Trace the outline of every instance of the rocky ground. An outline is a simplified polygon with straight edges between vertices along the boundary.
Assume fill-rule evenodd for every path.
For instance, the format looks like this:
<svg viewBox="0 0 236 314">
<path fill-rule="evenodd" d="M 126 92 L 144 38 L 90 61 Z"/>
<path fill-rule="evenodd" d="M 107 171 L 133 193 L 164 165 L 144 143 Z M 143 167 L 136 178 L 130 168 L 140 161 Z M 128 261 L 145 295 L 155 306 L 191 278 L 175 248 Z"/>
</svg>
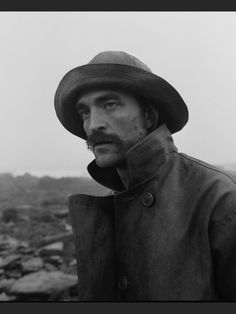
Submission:
<svg viewBox="0 0 236 314">
<path fill-rule="evenodd" d="M 2 214 L 0 225 L 0 301 L 16 302 L 21 301 L 25 302 L 30 301 L 77 301 L 77 283 L 76 264 L 71 226 L 69 218 L 69 214 L 67 208 L 41 208 L 35 209 L 27 208 L 16 208 L 6 209 Z"/>
</svg>

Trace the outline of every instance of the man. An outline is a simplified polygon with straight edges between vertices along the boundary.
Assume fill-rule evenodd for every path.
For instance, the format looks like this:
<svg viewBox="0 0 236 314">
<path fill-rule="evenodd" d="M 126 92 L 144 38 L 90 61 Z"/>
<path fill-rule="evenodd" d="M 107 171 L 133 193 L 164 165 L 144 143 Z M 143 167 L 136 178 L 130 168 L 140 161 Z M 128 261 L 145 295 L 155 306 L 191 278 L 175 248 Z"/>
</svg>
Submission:
<svg viewBox="0 0 236 314">
<path fill-rule="evenodd" d="M 58 86 L 55 98 L 55 105 L 57 116 L 66 129 L 75 135 L 85 139 L 89 148 L 94 152 L 95 159 L 88 167 L 89 174 L 98 182 L 114 192 L 109 195 L 102 197 L 86 195 L 75 195 L 70 198 L 70 210 L 75 241 L 78 273 L 79 300 L 86 301 L 103 300 L 107 301 L 190 300 L 236 300 L 236 181 L 226 173 L 210 165 L 178 152 L 171 135 L 183 128 L 188 119 L 188 110 L 182 98 L 170 84 L 155 74 L 143 63 L 135 57 L 123 52 L 108 51 L 98 54 L 86 65 L 75 68 L 66 74 Z"/>
</svg>

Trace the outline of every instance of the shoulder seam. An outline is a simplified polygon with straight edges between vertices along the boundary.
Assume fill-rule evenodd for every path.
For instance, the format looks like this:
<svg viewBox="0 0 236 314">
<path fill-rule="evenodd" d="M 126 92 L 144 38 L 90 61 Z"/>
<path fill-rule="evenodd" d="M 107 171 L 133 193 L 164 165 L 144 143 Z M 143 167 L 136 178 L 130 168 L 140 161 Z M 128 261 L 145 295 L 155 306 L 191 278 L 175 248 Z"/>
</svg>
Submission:
<svg viewBox="0 0 236 314">
<path fill-rule="evenodd" d="M 201 161 L 199 161 L 185 154 L 181 153 L 178 154 L 182 156 L 182 157 L 192 161 L 193 162 L 201 166 L 217 172 L 222 174 L 229 178 L 235 185 L 236 183 L 236 179 L 231 176 L 231 175 L 224 171 L 214 167 L 215 166 L 212 166 L 201 163 Z"/>
</svg>

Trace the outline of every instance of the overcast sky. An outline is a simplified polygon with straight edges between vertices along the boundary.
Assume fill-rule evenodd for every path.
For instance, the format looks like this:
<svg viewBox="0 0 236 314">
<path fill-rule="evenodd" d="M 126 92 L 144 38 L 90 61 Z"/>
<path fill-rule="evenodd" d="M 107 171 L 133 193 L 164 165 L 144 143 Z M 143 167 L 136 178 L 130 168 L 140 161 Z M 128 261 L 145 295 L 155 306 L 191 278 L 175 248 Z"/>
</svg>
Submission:
<svg viewBox="0 0 236 314">
<path fill-rule="evenodd" d="M 149 66 L 155 74 L 163 77 L 177 89 L 189 108 L 190 118 L 185 128 L 174 136 L 175 143 L 180 151 L 213 164 L 221 164 L 236 163 L 236 33 L 236 12 L 0 12 L 0 110 L 0 139 L 1 147 L 0 172 L 10 171 L 14 173 L 29 172 L 41 174 L 70 175 L 87 175 L 86 165 L 93 159 L 92 153 L 87 151 L 84 141 L 65 130 L 57 119 L 54 108 L 54 94 L 59 82 L 66 72 L 77 66 L 88 63 L 97 53 L 106 50 L 121 50 L 133 54 Z"/>
</svg>

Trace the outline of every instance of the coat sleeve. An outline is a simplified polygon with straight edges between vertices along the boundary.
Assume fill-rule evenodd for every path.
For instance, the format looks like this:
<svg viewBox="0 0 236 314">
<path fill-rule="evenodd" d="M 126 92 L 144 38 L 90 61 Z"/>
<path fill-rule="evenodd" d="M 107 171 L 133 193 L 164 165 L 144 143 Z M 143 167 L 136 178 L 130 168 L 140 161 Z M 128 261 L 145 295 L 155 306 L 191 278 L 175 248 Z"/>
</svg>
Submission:
<svg viewBox="0 0 236 314">
<path fill-rule="evenodd" d="M 228 195 L 221 204 L 220 208 L 215 216 L 212 220 L 209 231 L 211 249 L 216 281 L 216 288 L 222 300 L 229 300 L 236 301 L 236 192 L 233 193 Z"/>
<path fill-rule="evenodd" d="M 72 195 L 69 200 L 69 207 L 75 246 L 75 251 L 77 262 L 78 286 L 78 301 L 113 301 L 116 297 L 116 288 L 117 284 L 116 279 L 115 262 L 114 223 L 113 196 L 101 197 L 86 195 Z"/>
</svg>

